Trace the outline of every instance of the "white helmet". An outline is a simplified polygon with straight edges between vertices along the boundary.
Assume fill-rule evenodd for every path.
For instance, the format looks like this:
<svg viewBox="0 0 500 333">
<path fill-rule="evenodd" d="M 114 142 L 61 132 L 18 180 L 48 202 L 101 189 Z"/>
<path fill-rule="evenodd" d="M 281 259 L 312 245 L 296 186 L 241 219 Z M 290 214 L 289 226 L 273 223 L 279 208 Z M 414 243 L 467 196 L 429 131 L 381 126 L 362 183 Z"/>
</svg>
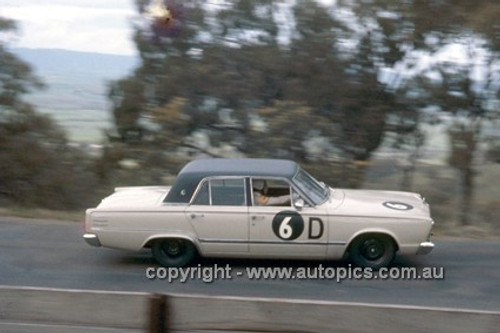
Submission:
<svg viewBox="0 0 500 333">
<path fill-rule="evenodd" d="M 257 191 L 263 191 L 267 188 L 267 184 L 265 180 L 261 179 L 253 179 L 252 182 L 253 189 Z"/>
</svg>

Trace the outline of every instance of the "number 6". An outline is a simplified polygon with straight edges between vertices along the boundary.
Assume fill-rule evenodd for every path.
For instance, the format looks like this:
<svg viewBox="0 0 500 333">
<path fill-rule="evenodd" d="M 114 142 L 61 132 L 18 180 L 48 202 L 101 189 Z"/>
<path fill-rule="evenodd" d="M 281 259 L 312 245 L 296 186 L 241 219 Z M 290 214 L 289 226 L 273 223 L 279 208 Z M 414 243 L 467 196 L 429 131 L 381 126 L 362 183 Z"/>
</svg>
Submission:
<svg viewBox="0 0 500 333">
<path fill-rule="evenodd" d="M 293 230 L 289 223 L 291 221 L 292 217 L 286 217 L 281 223 L 279 229 L 279 234 L 281 238 L 286 239 L 290 238 L 292 236 Z"/>
</svg>

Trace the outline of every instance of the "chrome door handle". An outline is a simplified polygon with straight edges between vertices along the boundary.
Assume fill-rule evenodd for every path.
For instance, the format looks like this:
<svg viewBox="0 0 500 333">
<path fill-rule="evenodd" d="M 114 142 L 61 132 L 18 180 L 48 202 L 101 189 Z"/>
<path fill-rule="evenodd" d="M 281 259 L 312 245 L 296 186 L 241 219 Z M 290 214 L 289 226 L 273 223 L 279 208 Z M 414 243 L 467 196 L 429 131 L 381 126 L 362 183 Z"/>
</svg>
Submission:
<svg viewBox="0 0 500 333">
<path fill-rule="evenodd" d="M 265 216 L 259 215 L 254 215 L 250 218 L 254 221 L 261 220 L 264 220 Z"/>
<path fill-rule="evenodd" d="M 199 214 L 191 213 L 190 216 L 192 219 L 198 218 L 200 217 L 204 217 L 204 214 Z"/>
</svg>

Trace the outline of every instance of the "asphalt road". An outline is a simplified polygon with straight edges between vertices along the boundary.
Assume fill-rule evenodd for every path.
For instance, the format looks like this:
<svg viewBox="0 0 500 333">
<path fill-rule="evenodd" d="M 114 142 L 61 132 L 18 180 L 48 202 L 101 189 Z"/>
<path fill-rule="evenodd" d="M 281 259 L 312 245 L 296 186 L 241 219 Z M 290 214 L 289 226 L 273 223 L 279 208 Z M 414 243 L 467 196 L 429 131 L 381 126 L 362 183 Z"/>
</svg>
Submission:
<svg viewBox="0 0 500 333">
<path fill-rule="evenodd" d="M 148 251 L 138 253 L 90 247 L 81 238 L 81 225 L 73 222 L 34 220 L 0 217 L 0 285 L 47 287 L 70 289 L 80 289 L 221 295 L 305 299 L 444 307 L 500 311 L 500 242 L 492 241 L 465 240 L 455 241 L 436 239 L 436 249 L 427 256 L 396 258 L 395 267 L 416 267 L 420 272 L 425 266 L 443 268 L 445 278 L 433 280 L 414 280 L 394 279 L 384 280 L 362 279 L 346 279 L 340 283 L 327 279 L 269 279 L 251 280 L 242 273 L 248 267 L 286 267 L 315 269 L 321 265 L 325 269 L 340 268 L 350 269 L 349 262 L 264 261 L 224 259 L 211 260 L 205 259 L 197 261 L 192 267 L 230 266 L 232 270 L 232 279 L 221 279 L 208 283 L 199 278 L 188 279 L 184 284 L 178 280 L 171 283 L 165 280 L 151 280 L 146 277 L 148 267 L 158 267 Z"/>
</svg>

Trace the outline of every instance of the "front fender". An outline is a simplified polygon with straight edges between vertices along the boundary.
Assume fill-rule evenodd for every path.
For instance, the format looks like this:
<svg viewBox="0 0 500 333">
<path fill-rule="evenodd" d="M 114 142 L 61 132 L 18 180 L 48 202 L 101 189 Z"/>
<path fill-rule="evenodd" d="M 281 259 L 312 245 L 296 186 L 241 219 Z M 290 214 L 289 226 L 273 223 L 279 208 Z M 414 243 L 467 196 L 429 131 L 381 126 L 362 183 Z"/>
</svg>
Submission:
<svg viewBox="0 0 500 333">
<path fill-rule="evenodd" d="M 354 240 L 358 237 L 362 235 L 371 234 L 380 234 L 388 236 L 392 238 L 395 243 L 397 251 L 398 250 L 399 250 L 400 243 L 398 237 L 390 230 L 382 228 L 367 228 L 365 229 L 359 230 L 352 235 L 347 241 L 344 254 L 348 251 L 350 246 Z"/>
</svg>

